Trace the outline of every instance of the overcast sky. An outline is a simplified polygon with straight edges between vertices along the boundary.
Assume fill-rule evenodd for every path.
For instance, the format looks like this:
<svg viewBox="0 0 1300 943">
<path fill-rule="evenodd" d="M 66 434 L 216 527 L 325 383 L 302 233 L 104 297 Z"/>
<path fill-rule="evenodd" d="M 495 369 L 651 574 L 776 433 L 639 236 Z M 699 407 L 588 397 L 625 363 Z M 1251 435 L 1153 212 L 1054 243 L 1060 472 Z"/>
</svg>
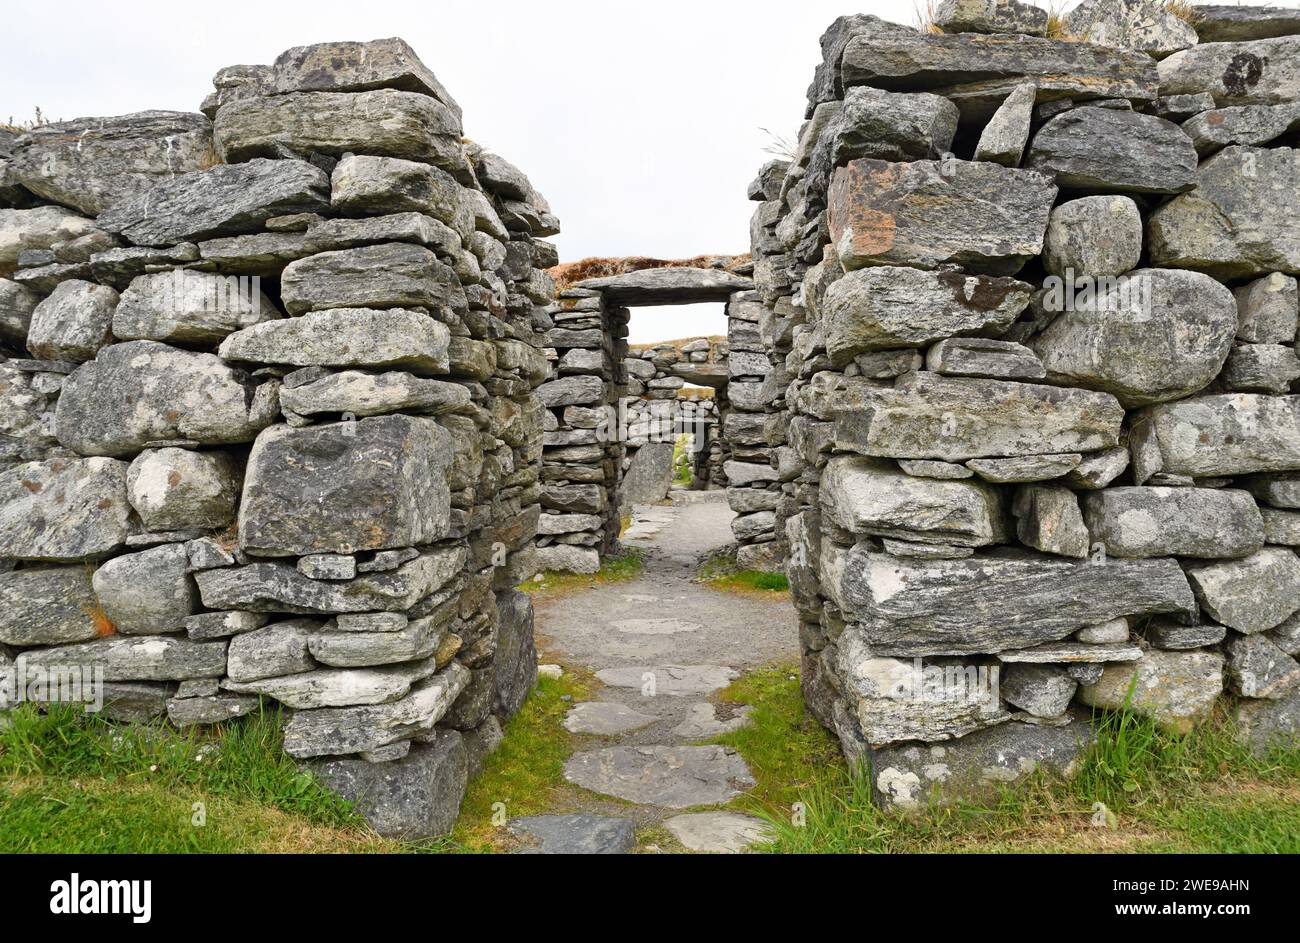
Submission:
<svg viewBox="0 0 1300 943">
<path fill-rule="evenodd" d="M 548 199 L 564 228 L 556 240 L 564 262 L 593 255 L 674 257 L 748 251 L 747 183 L 765 160 L 770 131 L 794 139 L 802 119 L 805 91 L 820 56 L 818 38 L 837 15 L 860 12 L 914 25 L 914 0 L 663 0 L 636 4 L 582 0 L 507 0 L 386 2 L 382 0 L 211 0 L 201 3 L 59 0 L 6 3 L 6 43 L 0 59 L 0 119 L 29 120 L 37 106 L 51 120 L 120 114 L 149 109 L 197 110 L 218 68 L 237 63 L 269 63 L 287 46 L 399 36 L 407 40 L 464 108 L 466 135 L 517 164 Z M 715 306 L 634 314 L 633 342 L 725 331 Z"/>
</svg>

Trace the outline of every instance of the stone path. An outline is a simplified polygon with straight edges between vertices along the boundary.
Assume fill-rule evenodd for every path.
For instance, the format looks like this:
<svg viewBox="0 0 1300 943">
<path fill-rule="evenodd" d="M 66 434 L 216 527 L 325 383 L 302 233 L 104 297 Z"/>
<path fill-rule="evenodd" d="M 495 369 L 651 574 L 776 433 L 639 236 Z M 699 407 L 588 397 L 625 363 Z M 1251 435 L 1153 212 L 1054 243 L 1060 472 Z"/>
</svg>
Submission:
<svg viewBox="0 0 1300 943">
<path fill-rule="evenodd" d="M 627 828 L 662 824 L 687 850 L 736 853 L 762 835 L 762 822 L 732 811 L 708 810 L 740 795 L 755 782 L 744 760 L 729 748 L 698 743 L 745 724 L 747 708 L 717 703 L 710 698 L 748 670 L 798 653 L 795 618 L 788 601 L 720 592 L 693 582 L 702 555 L 733 540 L 724 493 L 684 492 L 671 506 L 637 507 L 622 543 L 644 550 L 644 565 L 637 580 L 599 585 L 567 596 L 537 601 L 536 630 L 545 660 L 593 671 L 603 686 L 593 701 L 575 704 L 564 724 L 579 737 L 579 747 L 566 766 L 565 778 L 589 791 L 578 807 L 553 810 L 558 814 L 516 820 L 511 831 L 530 842 L 529 852 L 615 853 L 628 850 Z"/>
</svg>

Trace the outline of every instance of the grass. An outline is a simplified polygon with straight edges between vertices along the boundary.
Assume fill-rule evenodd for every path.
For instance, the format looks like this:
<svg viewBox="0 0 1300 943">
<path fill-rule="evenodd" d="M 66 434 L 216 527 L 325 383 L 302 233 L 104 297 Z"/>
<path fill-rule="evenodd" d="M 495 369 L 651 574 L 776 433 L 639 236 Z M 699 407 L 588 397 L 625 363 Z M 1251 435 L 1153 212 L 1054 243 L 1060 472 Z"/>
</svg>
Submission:
<svg viewBox="0 0 1300 943">
<path fill-rule="evenodd" d="M 624 582 L 635 578 L 640 574 L 643 564 L 643 552 L 636 548 L 623 548 L 620 553 L 602 557 L 600 570 L 594 574 L 579 574 L 549 571 L 519 585 L 518 589 L 536 598 L 553 598 L 576 590 L 590 588 L 598 584 Z"/>
<path fill-rule="evenodd" d="M 511 843 L 504 825 L 507 819 L 548 812 L 558 789 L 564 788 L 563 767 L 573 750 L 572 736 L 561 724 L 574 702 L 589 699 L 594 680 L 569 668 L 559 679 L 542 677 L 520 710 L 505 726 L 505 738 L 500 748 L 486 759 L 482 774 L 470 784 L 462 805 L 461 814 L 453 835 L 440 844 L 439 850 L 462 853 L 490 853 Z"/>
<path fill-rule="evenodd" d="M 706 586 L 724 592 L 752 593 L 764 596 L 771 596 L 788 592 L 789 586 L 787 577 L 780 573 L 741 569 L 737 566 L 734 547 L 720 553 L 715 553 L 705 560 L 698 572 L 697 581 Z"/>
<path fill-rule="evenodd" d="M 1259 758 L 1235 739 L 1230 718 L 1223 712 L 1185 737 L 1164 733 L 1149 720 L 1125 713 L 1098 714 L 1098 745 L 1083 757 L 1077 774 L 1068 781 L 1041 772 L 979 801 L 944 807 L 932 806 L 909 816 L 881 810 L 873 804 L 869 777 L 846 766 L 832 737 L 805 713 L 794 665 L 778 665 L 747 675 L 722 693 L 723 700 L 751 704 L 752 725 L 717 739 L 739 751 L 750 764 L 758 785 L 736 804 L 768 820 L 775 840 L 757 849 L 779 853 L 1058 852 L 1300 853 L 1300 750 L 1278 750 Z M 1099 810 L 1111 827 L 1093 826 Z"/>
<path fill-rule="evenodd" d="M 221 852 L 394 851 L 405 847 L 378 838 L 342 799 L 325 789 L 282 752 L 278 711 L 263 711 L 222 726 L 220 736 L 157 726 L 119 726 L 65 705 L 52 705 L 47 714 L 27 704 L 9 713 L 10 724 L 0 732 L 0 852 Z"/>
</svg>

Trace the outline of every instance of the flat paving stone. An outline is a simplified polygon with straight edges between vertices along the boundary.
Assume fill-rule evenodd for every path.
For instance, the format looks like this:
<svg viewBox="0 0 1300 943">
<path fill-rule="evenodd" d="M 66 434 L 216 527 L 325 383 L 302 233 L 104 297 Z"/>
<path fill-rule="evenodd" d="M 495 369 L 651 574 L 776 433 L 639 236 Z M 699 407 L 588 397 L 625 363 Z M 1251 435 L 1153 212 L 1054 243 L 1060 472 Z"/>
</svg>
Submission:
<svg viewBox="0 0 1300 943">
<path fill-rule="evenodd" d="M 641 729 L 658 721 L 657 717 L 645 714 L 619 703 L 593 701 L 580 703 L 570 710 L 564 721 L 564 727 L 572 733 L 589 734 L 604 736 L 615 736 Z"/>
<path fill-rule="evenodd" d="M 770 839 L 771 833 L 767 823 L 752 817 L 730 812 L 702 812 L 682 814 L 665 820 L 663 824 L 681 844 L 693 851 L 720 853 L 739 853 L 752 844 Z"/>
<path fill-rule="evenodd" d="M 634 823 L 628 819 L 582 814 L 560 814 L 524 817 L 511 822 L 508 827 L 512 834 L 539 843 L 517 849 L 515 854 L 621 854 L 629 852 L 635 846 Z"/>
<path fill-rule="evenodd" d="M 574 754 L 566 764 L 564 774 L 567 781 L 595 792 L 642 804 L 670 808 L 683 808 L 727 802 L 755 783 L 747 765 L 734 750 L 720 746 L 617 746 Z"/>
<path fill-rule="evenodd" d="M 687 717 L 672 730 L 673 734 L 683 739 L 696 740 L 709 738 L 731 732 L 750 723 L 748 706 L 740 708 L 734 716 L 724 720 L 718 720 L 716 712 L 716 706 L 708 702 L 691 705 L 688 709 Z"/>
<path fill-rule="evenodd" d="M 603 669 L 596 673 L 598 680 L 611 687 L 647 690 L 647 685 L 653 684 L 653 694 L 678 697 L 707 695 L 728 685 L 740 676 L 736 670 L 725 666 L 711 665 L 665 665 L 649 667 L 630 667 Z"/>
</svg>

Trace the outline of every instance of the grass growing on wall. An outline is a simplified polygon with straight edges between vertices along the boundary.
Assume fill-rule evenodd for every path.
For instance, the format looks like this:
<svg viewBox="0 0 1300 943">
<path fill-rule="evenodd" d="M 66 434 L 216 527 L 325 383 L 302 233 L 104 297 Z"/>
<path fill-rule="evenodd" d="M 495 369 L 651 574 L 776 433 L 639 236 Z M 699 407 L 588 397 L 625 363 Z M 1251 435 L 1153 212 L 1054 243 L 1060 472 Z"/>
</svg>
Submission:
<svg viewBox="0 0 1300 943">
<path fill-rule="evenodd" d="M 222 725 L 219 734 L 177 730 L 159 725 L 135 726 L 117 725 L 67 705 L 52 705 L 47 714 L 25 704 L 7 714 L 9 723 L 0 732 L 0 852 L 227 852 L 394 851 L 403 847 L 376 837 L 344 801 L 324 788 L 282 751 L 278 711 L 267 710 Z"/>
<path fill-rule="evenodd" d="M 752 725 L 717 739 L 737 749 L 750 764 L 758 785 L 735 804 L 766 819 L 774 830 L 774 842 L 758 850 L 789 853 L 1032 852 L 1129 852 L 1300 853 L 1300 749 L 1277 750 L 1258 758 L 1234 738 L 1231 719 L 1223 712 L 1185 737 L 1166 734 L 1145 718 L 1119 713 L 1099 714 L 1098 745 L 1085 758 L 1071 781 L 1040 773 L 982 802 L 901 815 L 874 806 L 867 778 L 848 769 L 833 738 L 803 709 L 795 665 L 784 664 L 747 675 L 722 692 L 723 700 L 751 704 Z M 1097 818 L 1112 823 L 1107 828 L 1092 825 Z M 802 819 L 797 818 L 794 803 L 801 803 Z"/>
</svg>

